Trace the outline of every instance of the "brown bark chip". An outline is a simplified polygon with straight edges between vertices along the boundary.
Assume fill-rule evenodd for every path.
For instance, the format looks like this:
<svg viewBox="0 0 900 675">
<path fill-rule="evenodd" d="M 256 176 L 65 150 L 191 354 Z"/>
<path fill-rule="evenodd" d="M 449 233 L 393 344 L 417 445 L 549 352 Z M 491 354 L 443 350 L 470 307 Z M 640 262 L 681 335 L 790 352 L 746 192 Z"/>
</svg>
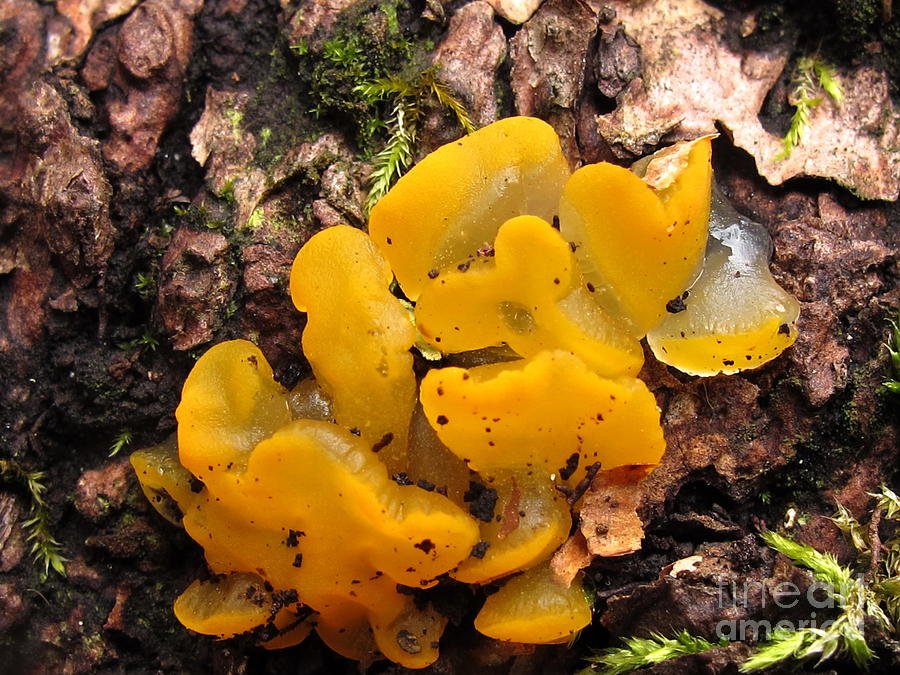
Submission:
<svg viewBox="0 0 900 675">
<path fill-rule="evenodd" d="M 559 134 L 564 152 L 572 165 L 576 165 L 580 158 L 575 136 L 576 125 L 575 104 L 582 91 L 588 46 L 596 31 L 597 22 L 595 13 L 586 2 L 579 0 L 547 0 L 510 41 L 510 55 L 512 66 L 510 78 L 518 114 L 537 116 L 547 120 Z"/>
<path fill-rule="evenodd" d="M 115 50 L 118 66 L 111 82 L 115 89 L 105 98 L 112 133 L 104 145 L 104 156 L 121 171 L 132 172 L 146 168 L 154 158 L 159 140 L 164 130 L 179 108 L 184 76 L 190 57 L 193 32 L 192 14 L 197 8 L 170 0 L 146 0 L 129 15 L 118 32 Z M 96 87 L 103 79 L 89 76 L 91 83 Z"/>
<path fill-rule="evenodd" d="M 493 19 L 493 12 L 488 3 L 477 0 L 460 8 L 451 18 L 447 33 L 434 52 L 433 63 L 440 67 L 440 78 L 462 96 L 473 121 L 479 127 L 498 119 L 497 99 L 495 94 L 496 72 L 506 55 L 506 41 L 501 26 Z"/>
<path fill-rule="evenodd" d="M 640 550 L 643 533 L 643 525 L 636 512 L 641 496 L 641 482 L 651 471 L 653 467 L 634 465 L 598 472 L 585 496 L 580 515 L 580 530 L 585 538 L 588 550 L 595 555 L 606 557 L 622 556 Z"/>
<path fill-rule="evenodd" d="M 608 2 L 623 30 L 640 47 L 642 71 L 618 97 L 615 111 L 596 117 L 600 133 L 623 159 L 645 154 L 662 141 L 688 139 L 715 131 L 718 122 L 730 132 L 736 145 L 753 155 L 758 172 L 775 186 L 795 176 L 818 176 L 833 179 L 863 198 L 894 200 L 900 193 L 900 111 L 889 94 L 890 84 L 886 73 L 867 65 L 839 68 L 838 76 L 845 98 L 839 105 L 823 94 L 824 100 L 811 110 L 807 140 L 799 144 L 787 158 L 778 157 L 782 149 L 781 135 L 766 130 L 760 120 L 764 101 L 788 65 L 795 43 L 789 33 L 762 50 L 746 47 L 722 11 L 701 0 L 654 0 L 636 3 L 623 0 Z M 752 27 L 753 10 L 747 10 L 744 23 Z"/>
<path fill-rule="evenodd" d="M 221 324 L 222 316 L 234 290 L 234 280 L 228 266 L 226 256 L 230 245 L 225 237 L 217 232 L 195 232 L 186 228 L 180 228 L 175 234 L 161 262 L 161 280 L 158 299 L 158 308 L 164 327 L 171 337 L 171 344 L 175 349 L 186 350 L 209 341 L 215 331 Z"/>
</svg>

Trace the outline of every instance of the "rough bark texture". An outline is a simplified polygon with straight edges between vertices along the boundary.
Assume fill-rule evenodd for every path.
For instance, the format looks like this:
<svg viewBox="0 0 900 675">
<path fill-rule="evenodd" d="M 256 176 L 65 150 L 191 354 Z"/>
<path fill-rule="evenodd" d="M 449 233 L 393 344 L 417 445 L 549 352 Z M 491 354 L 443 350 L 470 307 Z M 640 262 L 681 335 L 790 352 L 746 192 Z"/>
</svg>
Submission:
<svg viewBox="0 0 900 675">
<path fill-rule="evenodd" d="M 861 201 L 857 196 L 895 199 L 900 183 L 897 98 L 900 19 L 859 19 L 846 7 L 881 3 L 829 3 L 813 17 L 769 3 L 545 1 L 195 0 L 4 0 L 0 5 L 0 377 L 0 458 L 44 475 L 50 527 L 65 551 L 67 575 L 42 579 L 28 552 L 29 492 L 9 474 L 0 481 L 0 662 L 6 672 L 355 673 L 358 666 L 332 654 L 314 637 L 296 648 L 269 654 L 242 640 L 217 643 L 188 633 L 172 617 L 171 602 L 205 567 L 200 549 L 147 505 L 123 455 L 171 434 L 181 385 L 195 357 L 220 340 L 243 336 L 260 344 L 282 382 L 290 385 L 309 370 L 300 350 L 301 319 L 286 295 L 290 263 L 299 247 L 320 228 L 343 222 L 364 227 L 365 157 L 385 136 L 366 134 L 367 123 L 390 109 L 369 109 L 352 91 L 357 79 L 390 73 L 408 76 L 435 63 L 481 125 L 510 114 L 537 115 L 555 126 L 572 165 L 645 153 L 659 144 L 718 129 L 714 160 L 717 179 L 738 209 L 766 225 L 775 240 L 772 268 L 780 283 L 801 300 L 800 338 L 787 354 L 761 370 L 703 380 L 679 375 L 649 358 L 643 374 L 661 406 L 668 446 L 662 467 L 649 478 L 638 510 L 645 533 L 641 551 L 593 561 L 588 573 L 598 593 L 595 621 L 572 649 L 497 644 L 474 633 L 470 622 L 485 594 L 449 584 L 440 595 L 452 619 L 433 672 L 556 673 L 577 670 L 581 657 L 621 636 L 686 629 L 711 637 L 719 620 L 773 618 L 761 598 L 723 610 L 714 595 L 722 583 L 773 585 L 798 576 L 754 537 L 763 524 L 778 525 L 789 506 L 809 515 L 792 533 L 847 560 L 849 551 L 830 520 L 835 499 L 862 517 L 879 483 L 897 486 L 899 402 L 879 387 L 888 372 L 886 319 L 899 304 L 900 207 L 889 201 Z M 820 107 L 805 144 L 787 164 L 772 159 L 789 119 L 790 64 L 822 43 L 851 95 L 845 108 Z M 738 644 L 655 668 L 655 672 L 733 673 L 748 648 Z M 450 116 L 432 106 L 422 127 L 420 154 L 459 133 Z M 898 654 L 881 644 L 877 670 L 896 673 Z M 134 439 L 119 457 L 108 457 L 113 439 L 126 430 Z M 570 543 L 572 566 L 590 559 L 583 540 Z M 360 54 L 341 62 L 332 48 L 355 41 Z M 401 672 L 382 662 L 373 672 Z"/>
</svg>

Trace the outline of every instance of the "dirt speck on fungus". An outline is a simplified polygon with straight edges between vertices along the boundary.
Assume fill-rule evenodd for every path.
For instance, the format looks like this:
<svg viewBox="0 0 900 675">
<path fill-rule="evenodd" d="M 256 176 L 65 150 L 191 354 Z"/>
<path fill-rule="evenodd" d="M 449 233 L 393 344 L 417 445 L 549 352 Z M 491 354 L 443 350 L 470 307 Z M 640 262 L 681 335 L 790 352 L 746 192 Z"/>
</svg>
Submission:
<svg viewBox="0 0 900 675">
<path fill-rule="evenodd" d="M 469 512 L 475 517 L 484 522 L 490 522 L 494 517 L 494 512 L 498 497 L 497 491 L 493 488 L 489 488 L 483 484 L 475 481 L 470 481 L 469 486 L 463 496 L 464 500 L 469 504 Z"/>
<path fill-rule="evenodd" d="M 404 629 L 399 631 L 396 636 L 396 640 L 401 649 L 410 654 L 417 654 L 421 652 L 422 648 L 419 643 L 418 638 L 409 631 Z"/>
</svg>

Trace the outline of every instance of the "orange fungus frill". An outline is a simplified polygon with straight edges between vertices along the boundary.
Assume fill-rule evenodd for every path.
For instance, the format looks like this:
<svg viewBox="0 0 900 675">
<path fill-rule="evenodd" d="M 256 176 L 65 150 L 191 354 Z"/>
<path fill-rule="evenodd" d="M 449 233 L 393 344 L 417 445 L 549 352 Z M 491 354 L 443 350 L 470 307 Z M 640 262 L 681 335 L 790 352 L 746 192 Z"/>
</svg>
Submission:
<svg viewBox="0 0 900 675">
<path fill-rule="evenodd" d="M 388 290 L 393 277 L 390 267 L 368 237 L 362 232 L 348 226 L 336 226 L 315 235 L 299 253 L 291 275 L 291 295 L 297 308 L 307 313 L 307 324 L 302 338 L 303 351 L 313 368 L 317 381 L 331 401 L 335 421 L 344 427 L 359 429 L 363 437 L 380 446 L 382 458 L 393 472 L 405 470 L 406 437 L 416 398 L 416 387 L 409 350 L 415 340 L 415 331 L 401 302 Z"/>
<path fill-rule="evenodd" d="M 658 178 L 660 189 L 656 190 L 631 171 L 606 163 L 588 165 L 575 172 L 563 191 L 559 215 L 561 233 L 573 242 L 586 280 L 595 287 L 594 297 L 601 306 L 630 325 L 634 334 L 639 337 L 658 324 L 666 313 L 666 304 L 684 290 L 698 272 L 706 242 L 711 180 L 709 137 L 685 146 L 687 153 L 669 153 L 649 164 L 648 169 L 658 164 L 675 165 L 667 174 L 669 179 Z"/>
<path fill-rule="evenodd" d="M 397 185 L 375 205 L 370 216 L 369 231 L 373 240 L 389 261 L 402 290 L 412 301 L 417 299 L 430 274 L 462 263 L 476 255 L 479 249 L 491 246 L 501 224 L 517 215 L 532 215 L 551 221 L 557 212 L 560 193 L 570 173 L 556 134 L 550 124 L 534 118 L 511 116 L 435 150 L 398 181 Z"/>
<path fill-rule="evenodd" d="M 211 462 L 197 472 L 207 484 L 197 482 L 191 495 L 176 490 L 186 532 L 203 544 L 213 573 L 230 575 L 214 586 L 192 586 L 175 606 L 180 620 L 196 631 L 229 637 L 260 625 L 277 635 L 276 606 L 266 594 L 259 594 L 256 608 L 235 600 L 249 593 L 250 583 L 238 574 L 257 574 L 265 584 L 317 613 L 316 624 L 321 637 L 339 652 L 358 659 L 366 656 L 365 649 L 376 649 L 408 667 L 421 667 L 436 658 L 434 647 L 444 621 L 431 610 L 413 605 L 409 596 L 397 593 L 397 584 L 423 589 L 464 560 L 478 541 L 478 529 L 473 519 L 445 496 L 393 482 L 369 442 L 330 422 L 307 420 L 288 421 L 275 432 L 251 447 L 237 460 L 232 448 L 241 446 L 243 439 L 229 436 L 220 441 L 212 435 L 205 445 L 187 443 L 193 462 Z M 241 418 L 251 430 L 264 423 L 253 415 L 264 408 L 251 402 L 268 393 L 257 379 L 258 371 L 270 372 L 261 354 L 249 343 L 237 341 L 218 346 L 201 358 L 186 385 L 183 400 L 193 401 L 196 387 L 218 382 L 222 397 L 221 422 Z M 208 422 L 183 403 L 178 412 L 180 427 L 196 433 Z M 416 640 L 428 629 L 434 639 L 410 654 L 406 626 L 416 626 Z M 217 359 L 228 348 L 244 367 L 234 367 Z M 344 634 L 349 624 L 357 634 L 351 643 L 329 636 Z M 135 467 L 148 464 L 141 450 L 134 459 Z M 281 406 L 287 409 L 287 392 L 280 391 Z M 230 455 L 217 446 L 228 443 Z M 230 392 L 243 392 L 247 397 L 231 396 Z"/>
<path fill-rule="evenodd" d="M 461 352 L 505 343 L 521 356 L 531 356 L 547 349 L 565 349 L 577 354 L 599 372 L 612 376 L 637 374 L 643 362 L 643 353 L 638 341 L 629 335 L 622 324 L 591 302 L 571 247 L 548 222 L 534 216 L 521 216 L 507 221 L 499 229 L 491 256 L 484 256 L 437 275 L 425 286 L 416 307 L 417 327 L 430 345 L 443 352 Z M 591 311 L 578 311 L 588 305 Z M 540 256 L 533 255 L 533 251 L 542 251 Z"/>
<path fill-rule="evenodd" d="M 483 472 L 502 467 L 534 467 L 549 475 L 564 470 L 574 453 L 578 458 L 578 464 L 571 474 L 576 483 L 587 465 L 599 461 L 607 468 L 628 464 L 657 464 L 665 447 L 654 397 L 641 380 L 634 378 L 611 379 L 600 377 L 575 356 L 564 351 L 544 351 L 531 359 L 468 369 L 447 368 L 430 371 L 422 382 L 420 395 L 426 415 L 449 450 L 466 459 L 472 469 Z"/>
<path fill-rule="evenodd" d="M 591 610 L 577 574 L 569 585 L 555 575 L 547 561 L 568 537 L 581 494 L 599 467 L 656 466 L 666 448 L 654 395 L 639 378 L 645 335 L 656 358 L 689 373 L 710 374 L 763 365 L 795 339 L 798 304 L 775 283 L 767 267 L 770 243 L 760 227 L 740 217 L 716 196 L 711 217 L 710 137 L 674 145 L 626 169 L 603 163 L 583 167 L 571 175 L 556 134 L 544 121 L 521 117 L 502 120 L 435 151 L 410 171 L 372 210 L 368 234 L 343 224 L 316 233 L 296 255 L 289 288 L 295 307 L 308 315 L 301 343 L 313 375 L 284 390 L 259 348 L 244 339 L 216 345 L 200 358 L 185 382 L 177 414 L 178 438 L 132 454 L 132 463 L 150 503 L 203 546 L 212 577 L 192 583 L 175 602 L 175 614 L 188 629 L 221 638 L 250 633 L 265 648 L 289 647 L 315 631 L 334 651 L 367 662 L 380 655 L 411 669 L 434 663 L 447 619 L 429 600 L 447 578 L 472 585 L 501 584 L 476 614 L 475 629 L 497 640 L 543 644 L 565 641 L 591 621 Z M 415 349 L 436 363 L 413 366 Z"/>
<path fill-rule="evenodd" d="M 576 583 L 566 586 L 558 581 L 550 571 L 549 564 L 545 563 L 513 579 L 497 592 L 489 597 L 475 620 L 475 627 L 481 632 L 498 640 L 542 644 L 566 642 L 591 621 L 591 606 L 580 584 Z"/>
</svg>

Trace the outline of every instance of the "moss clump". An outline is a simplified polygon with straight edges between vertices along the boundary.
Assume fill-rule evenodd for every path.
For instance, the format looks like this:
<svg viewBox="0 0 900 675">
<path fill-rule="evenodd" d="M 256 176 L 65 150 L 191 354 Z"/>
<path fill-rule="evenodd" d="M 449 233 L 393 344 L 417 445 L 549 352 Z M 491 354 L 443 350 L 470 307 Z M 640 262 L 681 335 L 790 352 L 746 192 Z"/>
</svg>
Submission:
<svg viewBox="0 0 900 675">
<path fill-rule="evenodd" d="M 360 147 L 368 149 L 375 134 L 385 125 L 372 106 L 372 101 L 357 89 L 359 85 L 393 74 L 401 76 L 421 72 L 427 63 L 427 55 L 433 47 L 434 27 L 424 22 L 408 4 L 395 0 L 373 1 L 357 3 L 340 14 L 333 31 L 328 36 L 317 35 L 292 47 L 298 59 L 298 70 L 305 86 L 308 108 L 317 117 L 336 117 L 353 126 Z"/>
<path fill-rule="evenodd" d="M 900 76 L 900 12 L 897 8 L 891 9 L 891 3 L 885 3 L 881 0 L 832 0 L 833 21 L 827 22 L 822 42 L 830 46 L 830 51 L 834 51 L 845 61 L 850 62 L 866 52 L 865 44 L 878 41 L 882 43 L 881 56 L 875 59 L 883 59 L 883 63 L 890 75 L 894 92 L 896 93 L 898 76 Z"/>
<path fill-rule="evenodd" d="M 881 0 L 834 0 L 834 10 L 836 15 L 838 31 L 837 36 L 839 40 L 847 45 L 858 45 L 872 39 L 872 34 L 881 15 Z"/>
</svg>

